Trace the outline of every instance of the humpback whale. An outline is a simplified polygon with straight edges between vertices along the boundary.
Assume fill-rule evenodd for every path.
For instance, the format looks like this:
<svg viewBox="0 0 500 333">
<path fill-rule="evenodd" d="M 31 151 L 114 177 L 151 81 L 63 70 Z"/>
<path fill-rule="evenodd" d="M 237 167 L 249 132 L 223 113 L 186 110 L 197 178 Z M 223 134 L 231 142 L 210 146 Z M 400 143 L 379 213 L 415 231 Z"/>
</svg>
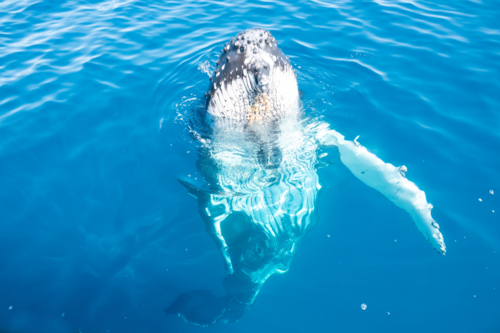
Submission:
<svg viewBox="0 0 500 333">
<path fill-rule="evenodd" d="M 218 297 L 208 290 L 193 290 L 181 294 L 165 310 L 166 315 L 177 315 L 189 323 L 205 326 L 221 322 L 237 322 L 252 304 L 264 283 L 273 274 L 286 272 L 303 236 L 313 229 L 317 222 L 315 211 L 320 186 L 317 169 L 324 154 L 319 153 L 320 149 L 337 147 L 342 162 L 359 180 L 381 193 L 397 206 L 407 211 L 418 229 L 439 253 L 445 254 L 446 248 L 439 226 L 431 215 L 432 205 L 428 203 L 424 192 L 405 177 L 406 166 L 397 167 L 384 162 L 361 145 L 356 139 L 349 141 L 323 121 L 309 120 L 302 114 L 296 75 L 290 60 L 278 47 L 277 42 L 270 32 L 260 29 L 249 29 L 239 33 L 224 45 L 212 76 L 206 98 L 206 107 L 200 116 L 205 127 L 203 138 L 198 138 L 203 144 L 198 153 L 197 167 L 206 184 L 201 187 L 179 180 L 197 201 L 199 213 L 205 224 L 207 232 L 221 252 L 227 273 L 222 283 L 226 294 Z"/>
</svg>

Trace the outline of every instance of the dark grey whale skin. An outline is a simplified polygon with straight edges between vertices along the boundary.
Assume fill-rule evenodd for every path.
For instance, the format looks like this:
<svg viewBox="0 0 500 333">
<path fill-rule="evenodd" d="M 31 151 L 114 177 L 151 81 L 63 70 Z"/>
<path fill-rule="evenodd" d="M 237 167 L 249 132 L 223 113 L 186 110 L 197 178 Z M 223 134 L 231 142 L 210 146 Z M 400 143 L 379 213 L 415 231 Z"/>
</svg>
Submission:
<svg viewBox="0 0 500 333">
<path fill-rule="evenodd" d="M 266 243 L 267 236 L 240 213 L 233 213 L 221 223 L 222 234 L 227 241 L 228 251 L 233 261 L 233 268 L 222 282 L 226 295 L 218 298 L 210 290 L 195 290 L 186 292 L 180 295 L 164 311 L 166 315 L 177 315 L 189 323 L 201 326 L 213 325 L 218 322 L 235 322 L 241 319 L 244 313 L 253 303 L 263 284 L 252 281 L 244 271 L 246 266 L 258 270 L 278 258 L 289 244 L 288 237 L 277 237 L 270 246 L 264 247 L 259 245 Z M 217 62 L 206 96 L 206 115 L 212 118 L 208 113 L 210 104 L 214 105 L 214 95 L 221 86 L 245 76 L 255 84 L 246 86 L 247 90 L 241 90 L 241 98 L 249 101 L 259 93 L 268 93 L 272 70 L 280 69 L 292 74 L 288 79 L 295 80 L 296 75 L 289 60 L 277 46 L 277 42 L 270 32 L 258 28 L 242 31 L 226 43 Z M 213 219 L 208 218 L 202 208 L 210 198 L 210 194 L 189 184 L 179 180 L 198 201 L 201 216 L 205 221 L 208 233 L 214 240 L 217 246 L 221 245 L 213 229 Z M 281 159 L 281 152 L 273 147 L 265 147 L 267 143 L 261 143 L 257 152 L 259 163 L 267 169 L 277 167 Z M 210 168 L 210 162 L 200 156 L 199 166 Z M 267 61 L 260 61 L 261 57 L 253 57 L 260 52 L 267 58 L 273 60 L 272 64 Z M 265 126 L 272 130 L 278 117 L 267 122 Z M 258 136 L 253 135 L 251 129 L 247 129 L 247 135 L 259 143 Z M 223 106 L 225 110 L 237 109 L 228 101 L 227 105 Z M 248 258 L 249 252 L 254 254 L 250 261 L 236 258 Z M 224 122 L 225 115 L 219 115 L 216 120 Z M 288 270 L 289 260 L 287 258 L 283 270 Z M 230 126 L 236 126 L 235 122 L 229 121 Z"/>
</svg>

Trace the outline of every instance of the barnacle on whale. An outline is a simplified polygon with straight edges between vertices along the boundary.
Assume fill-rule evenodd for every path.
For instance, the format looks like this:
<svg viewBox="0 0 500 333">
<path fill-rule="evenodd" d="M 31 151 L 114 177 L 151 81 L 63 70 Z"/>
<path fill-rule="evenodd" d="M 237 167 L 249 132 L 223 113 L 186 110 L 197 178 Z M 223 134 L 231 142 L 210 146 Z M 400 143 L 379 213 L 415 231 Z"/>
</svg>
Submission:
<svg viewBox="0 0 500 333">
<path fill-rule="evenodd" d="M 268 119 L 272 117 L 271 111 L 271 107 L 273 103 L 271 98 L 265 93 L 255 96 L 252 106 L 251 104 L 247 109 L 247 118 L 250 122 Z"/>
</svg>

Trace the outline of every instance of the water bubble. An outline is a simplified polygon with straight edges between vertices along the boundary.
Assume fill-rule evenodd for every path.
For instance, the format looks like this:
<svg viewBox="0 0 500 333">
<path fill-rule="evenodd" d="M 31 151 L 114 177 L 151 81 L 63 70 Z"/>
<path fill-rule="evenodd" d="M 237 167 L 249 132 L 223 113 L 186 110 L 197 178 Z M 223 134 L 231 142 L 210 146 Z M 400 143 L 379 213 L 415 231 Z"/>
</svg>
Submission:
<svg viewBox="0 0 500 333">
<path fill-rule="evenodd" d="M 62 313 L 61 317 L 64 317 L 65 315 L 65 313 Z"/>
<path fill-rule="evenodd" d="M 361 303 L 361 308 L 362 310 L 366 310 L 367 306 L 364 302 L 362 305 Z"/>
<path fill-rule="evenodd" d="M 481 202 L 482 202 L 482 199 L 481 198 L 477 199 Z"/>
<path fill-rule="evenodd" d="M 330 235 L 328 233 L 327 237 L 330 238 Z"/>
<path fill-rule="evenodd" d="M 11 306 L 8 307 L 9 310 L 12 310 L 13 308 L 12 304 Z"/>
<path fill-rule="evenodd" d="M 390 315 L 390 312 L 387 312 L 388 315 Z"/>
<path fill-rule="evenodd" d="M 495 191 L 491 190 L 488 192 L 493 195 L 495 193 L 493 192 Z"/>
</svg>

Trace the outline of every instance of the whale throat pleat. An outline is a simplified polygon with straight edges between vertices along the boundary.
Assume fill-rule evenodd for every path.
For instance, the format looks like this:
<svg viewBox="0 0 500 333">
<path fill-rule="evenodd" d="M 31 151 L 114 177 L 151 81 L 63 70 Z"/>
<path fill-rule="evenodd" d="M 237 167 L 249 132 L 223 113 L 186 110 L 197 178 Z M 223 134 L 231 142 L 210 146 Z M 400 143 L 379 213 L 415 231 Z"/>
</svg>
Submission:
<svg viewBox="0 0 500 333">
<path fill-rule="evenodd" d="M 211 95 L 211 100 L 208 104 L 207 112 L 217 117 L 228 118 L 232 120 L 241 121 L 248 119 L 253 120 L 248 114 L 252 106 L 256 101 L 258 97 L 264 93 L 259 85 L 259 77 L 262 81 L 262 73 L 254 73 L 249 66 L 244 75 L 238 75 L 235 77 L 224 79 L 219 74 L 219 81 L 213 83 L 215 87 Z M 266 95 L 266 110 L 268 109 L 267 117 L 276 118 L 298 111 L 298 87 L 293 69 L 289 64 L 281 64 L 278 62 L 269 70 L 269 78 L 268 89 Z"/>
</svg>

